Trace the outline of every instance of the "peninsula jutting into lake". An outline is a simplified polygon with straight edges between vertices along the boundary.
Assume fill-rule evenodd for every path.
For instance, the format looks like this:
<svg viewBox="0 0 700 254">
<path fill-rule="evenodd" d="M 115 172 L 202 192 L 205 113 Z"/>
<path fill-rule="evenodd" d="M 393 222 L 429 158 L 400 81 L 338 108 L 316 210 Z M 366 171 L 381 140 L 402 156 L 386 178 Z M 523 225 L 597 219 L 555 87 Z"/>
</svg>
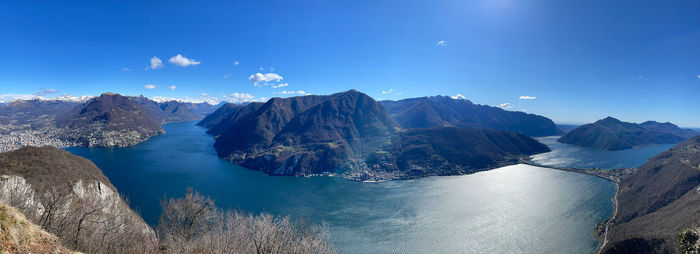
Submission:
<svg viewBox="0 0 700 254">
<path fill-rule="evenodd" d="M 0 0 L 0 229 L 0 253 L 174 254 L 189 253 L 324 254 L 329 253 L 683 253 L 700 253 L 700 110 L 697 103 L 700 87 L 700 2 L 616 1 L 413 0 L 403 1 L 130 1 L 29 2 Z"/>
</svg>

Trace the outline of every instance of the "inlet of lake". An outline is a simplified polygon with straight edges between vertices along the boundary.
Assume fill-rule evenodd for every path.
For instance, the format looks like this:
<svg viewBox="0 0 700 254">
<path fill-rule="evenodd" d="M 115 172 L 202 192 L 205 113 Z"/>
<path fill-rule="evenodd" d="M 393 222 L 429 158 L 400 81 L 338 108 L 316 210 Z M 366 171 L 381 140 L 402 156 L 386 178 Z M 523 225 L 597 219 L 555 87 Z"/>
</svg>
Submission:
<svg viewBox="0 0 700 254">
<path fill-rule="evenodd" d="M 193 122 L 163 125 L 166 133 L 134 146 L 126 148 L 66 148 L 70 152 L 90 159 L 100 168 L 118 190 L 129 199 L 130 206 L 138 211 L 148 223 L 155 226 L 161 211 L 159 201 L 165 197 L 183 197 L 187 186 L 213 198 L 218 206 L 253 213 L 265 212 L 295 218 L 303 217 L 328 224 L 331 240 L 340 253 L 590 253 L 598 246 L 592 232 L 597 223 L 609 217 L 612 211 L 613 184 L 603 179 L 591 176 L 526 165 L 515 165 L 468 175 L 439 177 L 371 183 L 355 182 L 328 176 L 309 177 L 269 176 L 263 173 L 238 166 L 217 157 L 212 145 L 215 140 Z M 574 147 L 554 142 L 555 138 L 541 138 L 540 141 L 550 146 L 553 152 L 533 156 L 533 161 L 548 165 L 610 168 L 639 166 L 655 154 L 667 149 L 670 145 L 656 146 L 612 152 Z"/>
</svg>

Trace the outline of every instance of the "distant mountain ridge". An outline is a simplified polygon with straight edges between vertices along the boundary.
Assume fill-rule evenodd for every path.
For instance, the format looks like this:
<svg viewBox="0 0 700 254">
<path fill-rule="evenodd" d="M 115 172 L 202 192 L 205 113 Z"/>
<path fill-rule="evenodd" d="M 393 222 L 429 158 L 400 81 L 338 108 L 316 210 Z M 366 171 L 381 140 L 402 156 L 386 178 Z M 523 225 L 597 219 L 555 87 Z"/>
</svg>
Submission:
<svg viewBox="0 0 700 254">
<path fill-rule="evenodd" d="M 483 130 L 470 130 L 458 128 L 437 128 L 402 131 L 392 119 L 384 107 L 369 96 L 354 90 L 323 96 L 316 95 L 285 98 L 274 98 L 265 103 L 252 103 L 245 105 L 224 105 L 197 124 L 209 129 L 208 133 L 215 137 L 214 146 L 219 156 L 240 165 L 275 175 L 289 175 L 340 174 L 347 178 L 359 180 L 407 178 L 431 175 L 460 174 L 478 171 L 507 162 L 514 163 L 512 158 L 533 153 L 549 151 L 545 146 L 526 136 L 505 131 Z M 419 150 L 429 157 L 442 158 L 429 163 L 410 155 Z M 458 145 L 454 139 L 484 146 Z M 459 155 L 476 160 L 459 160 Z M 424 168 L 417 171 L 410 171 L 418 167 Z"/>
<path fill-rule="evenodd" d="M 593 148 L 598 148 L 608 150 L 619 150 L 631 148 L 639 146 L 654 144 L 674 144 L 699 134 L 694 131 L 680 128 L 672 123 L 662 123 L 649 121 L 639 124 L 624 122 L 611 117 L 607 117 L 590 124 L 583 125 L 570 131 L 559 139 L 558 142 L 575 145 Z"/>
<path fill-rule="evenodd" d="M 385 107 L 395 121 L 402 127 L 407 129 L 416 128 L 446 127 L 450 126 L 461 127 L 474 127 L 517 132 L 532 136 L 547 136 L 558 135 L 563 133 L 552 120 L 542 116 L 513 111 L 507 111 L 500 108 L 474 104 L 470 101 L 465 99 L 455 99 L 445 96 L 433 96 L 429 97 L 412 98 L 395 101 L 379 101 Z"/>
<path fill-rule="evenodd" d="M 21 137 L 40 136 L 36 138 L 27 138 L 26 144 L 23 138 L 17 141 L 8 136 L 9 141 L 0 140 L 0 144 L 7 146 L 0 150 L 8 150 L 10 145 L 15 149 L 27 144 L 36 145 L 74 146 L 72 145 L 85 146 L 112 147 L 127 146 L 139 143 L 155 135 L 162 134 L 163 130 L 160 125 L 168 123 L 199 120 L 216 109 L 216 106 L 205 103 L 194 103 L 174 101 L 155 102 L 143 96 L 129 97 L 113 93 L 105 93 L 100 96 L 92 98 L 83 103 L 58 100 L 18 100 L 0 106 L 0 125 L 6 125 L 0 131 L 8 131 L 25 133 Z"/>
<path fill-rule="evenodd" d="M 58 127 L 66 129 L 66 138 L 82 146 L 87 146 L 92 147 L 96 146 L 103 147 L 127 146 L 139 143 L 153 136 L 164 133 L 164 131 L 157 120 L 153 119 L 153 113 L 146 110 L 128 97 L 123 96 L 111 93 L 105 93 L 98 97 L 93 99 L 63 115 L 59 116 L 56 121 Z"/>
<path fill-rule="evenodd" d="M 677 252 L 676 237 L 684 228 L 700 226 L 700 194 L 698 190 L 700 186 L 700 136 L 695 136 L 653 157 L 646 163 L 638 168 L 638 172 L 623 180 L 619 185 L 618 206 L 618 213 L 614 220 L 610 239 L 611 243 L 603 253 L 650 253 Z"/>
</svg>

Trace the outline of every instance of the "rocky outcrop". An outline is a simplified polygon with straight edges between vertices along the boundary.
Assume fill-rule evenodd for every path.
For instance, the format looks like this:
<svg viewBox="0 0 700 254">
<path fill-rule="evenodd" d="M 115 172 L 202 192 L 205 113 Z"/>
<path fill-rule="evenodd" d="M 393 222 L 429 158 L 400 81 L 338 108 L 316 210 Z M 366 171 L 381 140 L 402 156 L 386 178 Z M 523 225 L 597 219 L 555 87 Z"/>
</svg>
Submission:
<svg viewBox="0 0 700 254">
<path fill-rule="evenodd" d="M 91 253 L 104 251 L 121 253 L 140 252 L 144 249 L 151 248 L 156 241 L 154 232 L 137 213 L 131 210 L 101 171 L 90 161 L 54 147 L 26 147 L 13 151 L 0 154 L 0 201 L 19 209 L 30 220 L 49 232 L 57 235 L 65 245 L 72 249 Z"/>
</svg>

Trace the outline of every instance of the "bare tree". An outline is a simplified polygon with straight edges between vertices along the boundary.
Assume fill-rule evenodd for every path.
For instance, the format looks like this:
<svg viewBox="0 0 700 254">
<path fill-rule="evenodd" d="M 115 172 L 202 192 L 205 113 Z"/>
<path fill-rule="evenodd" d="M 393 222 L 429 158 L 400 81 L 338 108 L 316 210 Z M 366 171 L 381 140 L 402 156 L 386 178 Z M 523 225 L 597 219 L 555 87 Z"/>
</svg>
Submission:
<svg viewBox="0 0 700 254">
<path fill-rule="evenodd" d="M 288 217 L 278 217 L 265 213 L 256 216 L 233 211 L 222 211 L 216 208 L 212 200 L 189 188 L 185 197 L 181 199 L 171 199 L 167 201 L 162 201 L 163 212 L 159 221 L 158 232 L 162 251 L 168 253 L 214 253 L 218 254 L 243 253 L 336 253 L 328 241 L 327 225 L 313 225 L 307 220 L 301 219 L 293 221 Z"/>
<path fill-rule="evenodd" d="M 194 240 L 203 234 L 209 231 L 214 222 L 216 211 L 213 200 L 204 196 L 188 187 L 185 197 L 181 199 L 162 200 L 161 204 L 163 211 L 160 218 L 157 232 L 160 239 L 164 246 L 167 246 L 167 251 L 173 253 L 183 253 L 192 252 L 195 246 Z"/>
</svg>

